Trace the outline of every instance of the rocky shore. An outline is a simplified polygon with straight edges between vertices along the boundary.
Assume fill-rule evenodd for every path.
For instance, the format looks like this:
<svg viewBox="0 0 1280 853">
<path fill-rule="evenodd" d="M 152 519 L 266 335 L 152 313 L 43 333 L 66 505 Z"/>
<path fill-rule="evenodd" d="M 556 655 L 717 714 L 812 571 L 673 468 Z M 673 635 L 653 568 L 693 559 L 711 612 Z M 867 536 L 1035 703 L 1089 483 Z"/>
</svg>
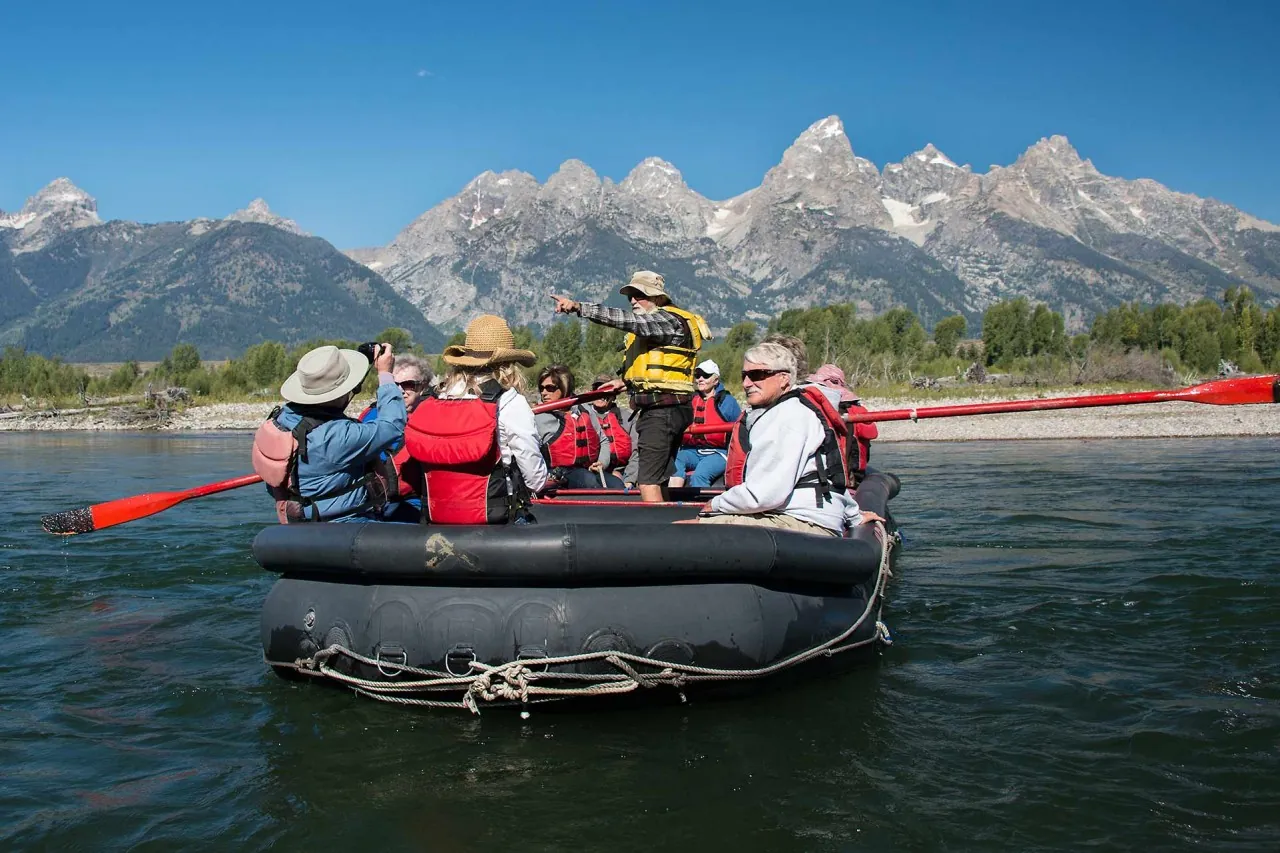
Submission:
<svg viewBox="0 0 1280 853">
<path fill-rule="evenodd" d="M 880 441 L 937 441 L 1087 438 L 1145 438 L 1280 435 L 1280 405 L 1220 406 L 1187 403 L 1166 403 L 1131 406 L 1029 413 L 1020 413 L 880 423 Z M 57 412 L 10 413 L 0 416 L 0 431 L 71 430 L 252 431 L 274 406 L 273 402 L 195 405 L 163 417 L 140 413 L 136 407 L 108 407 Z M 872 410 L 984 402 L 980 399 L 948 399 L 932 402 L 869 398 L 863 401 Z M 1009 394 L 1001 399 L 1032 398 L 1033 394 Z M 348 414 L 356 415 L 362 406 L 353 406 Z"/>
</svg>

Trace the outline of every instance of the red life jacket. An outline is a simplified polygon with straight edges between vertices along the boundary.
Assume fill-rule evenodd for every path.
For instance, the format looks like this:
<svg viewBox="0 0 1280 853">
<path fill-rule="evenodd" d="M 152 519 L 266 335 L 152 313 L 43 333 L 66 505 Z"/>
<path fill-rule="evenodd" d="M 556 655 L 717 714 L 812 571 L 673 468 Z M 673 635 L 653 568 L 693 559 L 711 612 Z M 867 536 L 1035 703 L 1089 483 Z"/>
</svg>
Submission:
<svg viewBox="0 0 1280 853">
<path fill-rule="evenodd" d="M 600 439 L 588 414 L 577 405 L 565 411 L 554 413 L 559 421 L 558 431 L 546 444 L 549 456 L 549 463 L 552 468 L 588 467 L 599 459 Z"/>
<path fill-rule="evenodd" d="M 367 500 L 359 506 L 342 514 L 347 515 L 370 507 L 375 508 L 385 505 L 388 494 L 400 488 L 393 468 L 389 471 L 376 460 L 367 464 L 364 475 L 347 487 L 341 487 L 319 495 L 303 496 L 298 488 L 298 464 L 307 461 L 307 435 L 328 422 L 349 419 L 342 413 L 331 408 L 294 405 L 293 409 L 303 417 L 291 431 L 286 429 L 276 420 L 283 409 L 276 407 L 256 431 L 251 454 L 252 465 L 276 503 L 277 515 L 280 523 L 330 520 L 321 516 L 317 504 L 362 488 L 366 488 Z"/>
<path fill-rule="evenodd" d="M 711 397 L 705 397 L 701 394 L 695 393 L 692 399 L 693 418 L 692 425 L 696 426 L 706 424 L 718 426 L 729 426 L 731 422 L 724 420 L 719 411 L 719 404 L 729 392 L 722 388 Z M 682 443 L 684 447 L 724 448 L 728 446 L 730 439 L 728 431 L 722 433 L 685 435 Z"/>
<path fill-rule="evenodd" d="M 791 398 L 797 399 L 818 418 L 824 429 L 824 438 L 814 455 L 816 471 L 803 477 L 796 483 L 796 488 L 814 488 L 818 507 L 835 492 L 844 492 L 851 482 L 848 466 L 847 448 L 849 427 L 827 397 L 815 386 L 807 385 L 784 394 L 774 405 Z M 727 456 L 725 487 L 730 488 L 743 483 L 750 454 L 750 433 L 745 415 L 731 434 Z"/>
<path fill-rule="evenodd" d="M 423 523 L 452 524 L 500 524 L 508 522 L 514 515 L 517 469 L 503 464 L 498 436 L 498 401 L 504 390 L 494 381 L 485 383 L 478 398 L 464 399 L 425 398 L 409 418 L 405 436 L 405 446 L 410 457 L 419 463 L 423 479 Z"/>
<path fill-rule="evenodd" d="M 878 437 L 878 428 L 876 424 L 871 422 L 852 424 L 855 441 L 853 446 L 849 447 L 850 455 L 849 464 L 856 481 L 860 481 L 865 472 L 870 456 L 870 441 Z M 842 415 L 851 412 L 868 412 L 867 408 L 854 402 L 840 404 L 839 409 Z M 855 448 L 857 452 L 856 460 L 853 456 Z"/>
<path fill-rule="evenodd" d="M 626 465 L 632 454 L 632 440 L 628 431 L 622 425 L 617 407 L 611 407 L 603 413 L 597 412 L 601 428 L 605 438 L 610 441 L 612 454 L 610 467 L 618 467 Z"/>
</svg>

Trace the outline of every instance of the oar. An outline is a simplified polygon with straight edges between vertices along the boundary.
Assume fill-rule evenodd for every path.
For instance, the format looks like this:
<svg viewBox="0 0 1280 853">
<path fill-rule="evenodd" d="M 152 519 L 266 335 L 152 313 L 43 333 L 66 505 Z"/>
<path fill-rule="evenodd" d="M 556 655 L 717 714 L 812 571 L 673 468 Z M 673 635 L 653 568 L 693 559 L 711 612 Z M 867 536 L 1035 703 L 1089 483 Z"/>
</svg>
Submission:
<svg viewBox="0 0 1280 853">
<path fill-rule="evenodd" d="M 850 413 L 844 417 L 848 423 L 857 423 L 910 420 L 1033 411 L 1129 405 L 1166 402 L 1191 402 L 1215 405 L 1230 405 L 1280 403 L 1280 374 L 1219 380 L 1179 389 L 995 402 L 959 405 L 950 405 Z M 728 432 L 733 426 L 702 425 L 688 428 L 687 434 L 710 434 Z"/>
<path fill-rule="evenodd" d="M 181 502 L 261 482 L 261 478 L 255 473 L 182 491 L 157 492 L 119 499 L 82 508 L 47 515 L 41 518 L 41 526 L 49 533 L 67 535 L 84 533 L 117 525 L 159 513 Z"/>
<path fill-rule="evenodd" d="M 1010 401 L 851 413 L 845 416 L 847 421 L 853 423 L 892 421 L 1019 412 L 1114 406 L 1169 402 L 1191 402 L 1218 405 L 1280 403 L 1280 374 L 1220 380 L 1180 389 Z"/>
<path fill-rule="evenodd" d="M 90 506 L 43 516 L 40 522 L 45 532 L 62 535 L 73 535 L 111 527 L 159 513 L 187 500 L 198 498 L 262 482 L 260 476 L 253 474 L 195 487 L 188 490 L 150 493 L 111 501 Z M 568 398 L 532 407 L 535 413 L 557 410 L 588 401 L 616 394 L 621 389 L 602 389 L 583 393 L 575 398 Z"/>
</svg>

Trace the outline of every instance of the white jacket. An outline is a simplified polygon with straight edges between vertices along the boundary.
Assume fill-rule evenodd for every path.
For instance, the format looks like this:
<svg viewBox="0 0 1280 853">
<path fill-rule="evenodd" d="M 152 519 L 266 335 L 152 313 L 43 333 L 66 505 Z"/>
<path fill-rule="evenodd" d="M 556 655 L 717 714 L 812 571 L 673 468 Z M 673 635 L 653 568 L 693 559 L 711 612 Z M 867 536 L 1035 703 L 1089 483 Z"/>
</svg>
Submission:
<svg viewBox="0 0 1280 853">
<path fill-rule="evenodd" d="M 796 488 L 796 483 L 807 475 L 816 472 L 815 454 L 824 440 L 825 430 L 819 418 L 801 400 L 790 398 L 764 410 L 749 428 L 750 444 L 743 482 L 711 500 L 713 512 L 733 514 L 757 514 L 780 510 L 800 519 L 842 534 L 847 525 L 859 523 L 861 514 L 855 500 L 846 493 L 835 491 L 823 501 L 818 490 L 810 487 Z"/>
</svg>

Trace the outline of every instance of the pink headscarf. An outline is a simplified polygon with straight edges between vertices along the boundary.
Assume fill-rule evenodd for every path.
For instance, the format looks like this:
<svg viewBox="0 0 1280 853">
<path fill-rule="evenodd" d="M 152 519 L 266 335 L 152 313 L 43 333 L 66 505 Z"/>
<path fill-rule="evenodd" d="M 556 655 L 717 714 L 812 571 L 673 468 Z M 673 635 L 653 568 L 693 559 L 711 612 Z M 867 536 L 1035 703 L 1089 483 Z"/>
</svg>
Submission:
<svg viewBox="0 0 1280 853">
<path fill-rule="evenodd" d="M 819 384 L 840 391 L 840 402 L 855 402 L 860 398 L 848 388 L 844 371 L 835 364 L 828 363 L 821 366 L 806 378 L 806 382 Z"/>
</svg>

